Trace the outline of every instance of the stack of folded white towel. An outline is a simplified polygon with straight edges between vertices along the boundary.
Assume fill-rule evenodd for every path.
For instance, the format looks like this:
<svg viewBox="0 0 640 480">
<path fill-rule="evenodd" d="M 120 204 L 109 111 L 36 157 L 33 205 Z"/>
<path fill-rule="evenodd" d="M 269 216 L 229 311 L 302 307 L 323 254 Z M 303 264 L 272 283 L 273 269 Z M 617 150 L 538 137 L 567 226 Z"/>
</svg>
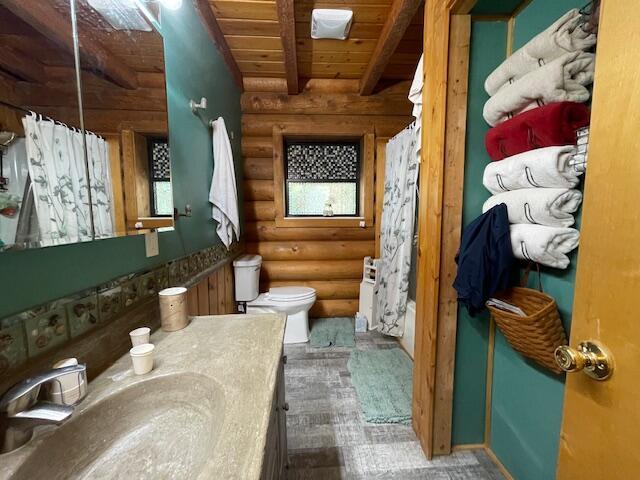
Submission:
<svg viewBox="0 0 640 480">
<path fill-rule="evenodd" d="M 509 218 L 512 248 L 514 256 L 519 259 L 533 261 L 547 266 L 564 269 L 570 264 L 567 254 L 578 246 L 579 238 L 579 231 L 570 227 L 575 223 L 573 213 L 577 211 L 582 201 L 582 193 L 574 188 L 578 183 L 580 173 L 575 171 L 567 162 L 576 149 L 571 146 L 538 148 L 491 163 L 484 169 L 483 184 L 494 195 L 483 204 L 483 213 L 501 202 L 506 204 Z"/>
<path fill-rule="evenodd" d="M 483 184 L 494 195 L 483 205 L 483 213 L 501 203 L 506 204 L 509 217 L 512 249 L 515 257 L 557 268 L 565 268 L 570 264 L 567 254 L 579 245 L 579 231 L 573 228 L 574 216 L 582 201 L 582 193 L 576 189 L 581 173 L 572 167 L 571 160 L 576 151 L 574 145 L 539 148 L 489 163 L 484 171 Z M 585 102 L 589 100 L 590 94 L 586 86 L 593 82 L 595 58 L 593 53 L 585 52 L 596 44 L 596 37 L 580 28 L 581 14 L 575 9 L 568 12 L 508 58 L 486 79 L 485 89 L 491 97 L 485 104 L 483 114 L 488 124 L 494 126 L 522 112 L 550 103 L 564 101 Z"/>
<path fill-rule="evenodd" d="M 584 51 L 596 44 L 596 36 L 583 30 L 580 26 L 581 15 L 577 9 L 572 9 L 508 58 L 486 79 L 485 89 L 491 97 L 484 106 L 483 116 L 490 125 L 494 126 L 521 112 L 550 103 L 564 101 L 587 102 L 591 95 L 585 86 L 593 82 L 595 61 L 594 54 Z"/>
</svg>

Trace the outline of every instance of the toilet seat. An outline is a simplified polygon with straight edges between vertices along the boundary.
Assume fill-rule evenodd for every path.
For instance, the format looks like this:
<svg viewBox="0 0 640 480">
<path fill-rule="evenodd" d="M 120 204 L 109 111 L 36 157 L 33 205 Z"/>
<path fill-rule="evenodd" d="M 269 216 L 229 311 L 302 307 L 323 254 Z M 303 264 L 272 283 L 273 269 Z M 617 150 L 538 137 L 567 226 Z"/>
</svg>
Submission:
<svg viewBox="0 0 640 480">
<path fill-rule="evenodd" d="M 290 287 L 271 287 L 266 295 L 267 298 L 276 302 L 295 302 L 307 300 L 315 297 L 316 293 L 315 289 L 309 287 L 299 286 L 294 286 Z"/>
</svg>

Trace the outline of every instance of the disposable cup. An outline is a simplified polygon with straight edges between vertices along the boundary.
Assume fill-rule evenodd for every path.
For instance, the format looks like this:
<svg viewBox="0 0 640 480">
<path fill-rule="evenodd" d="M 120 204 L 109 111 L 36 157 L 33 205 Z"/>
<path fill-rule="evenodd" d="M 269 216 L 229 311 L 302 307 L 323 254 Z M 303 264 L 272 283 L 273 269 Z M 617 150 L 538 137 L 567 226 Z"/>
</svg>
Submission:
<svg viewBox="0 0 640 480">
<path fill-rule="evenodd" d="M 153 368 L 154 360 L 154 344 L 144 344 L 135 346 L 130 349 L 130 355 L 132 360 L 134 373 L 138 375 L 143 375 L 150 372 Z"/>
<path fill-rule="evenodd" d="M 131 339 L 132 345 L 133 346 L 141 345 L 149 343 L 150 335 L 150 328 L 146 327 L 142 327 L 131 331 L 129 334 Z"/>
</svg>

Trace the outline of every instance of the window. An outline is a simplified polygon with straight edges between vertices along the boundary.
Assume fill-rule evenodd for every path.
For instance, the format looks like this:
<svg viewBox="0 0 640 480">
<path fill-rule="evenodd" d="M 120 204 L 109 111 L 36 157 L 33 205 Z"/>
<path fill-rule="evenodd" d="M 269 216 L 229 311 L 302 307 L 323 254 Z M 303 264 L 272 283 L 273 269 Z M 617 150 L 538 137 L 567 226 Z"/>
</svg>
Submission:
<svg viewBox="0 0 640 480">
<path fill-rule="evenodd" d="M 360 197 L 361 147 L 360 140 L 334 141 L 307 141 L 286 139 L 284 147 L 284 167 L 285 209 L 287 217 L 356 217 L 360 215 Z"/>
<path fill-rule="evenodd" d="M 173 205 L 170 172 L 170 163 L 169 146 L 166 138 L 150 138 L 148 143 L 149 147 L 150 176 L 151 216 L 169 216 L 173 215 Z"/>
</svg>

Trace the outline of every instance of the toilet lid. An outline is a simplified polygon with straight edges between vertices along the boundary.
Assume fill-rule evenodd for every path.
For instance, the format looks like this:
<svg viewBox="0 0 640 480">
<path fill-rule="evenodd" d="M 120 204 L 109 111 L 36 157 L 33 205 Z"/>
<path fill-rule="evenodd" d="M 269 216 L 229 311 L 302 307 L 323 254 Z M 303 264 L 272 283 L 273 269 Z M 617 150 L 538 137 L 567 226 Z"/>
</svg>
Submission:
<svg viewBox="0 0 640 480">
<path fill-rule="evenodd" d="M 316 292 L 314 288 L 299 286 L 295 286 L 291 287 L 271 287 L 268 294 L 269 298 L 275 301 L 290 301 L 303 300 L 314 296 Z"/>
</svg>

